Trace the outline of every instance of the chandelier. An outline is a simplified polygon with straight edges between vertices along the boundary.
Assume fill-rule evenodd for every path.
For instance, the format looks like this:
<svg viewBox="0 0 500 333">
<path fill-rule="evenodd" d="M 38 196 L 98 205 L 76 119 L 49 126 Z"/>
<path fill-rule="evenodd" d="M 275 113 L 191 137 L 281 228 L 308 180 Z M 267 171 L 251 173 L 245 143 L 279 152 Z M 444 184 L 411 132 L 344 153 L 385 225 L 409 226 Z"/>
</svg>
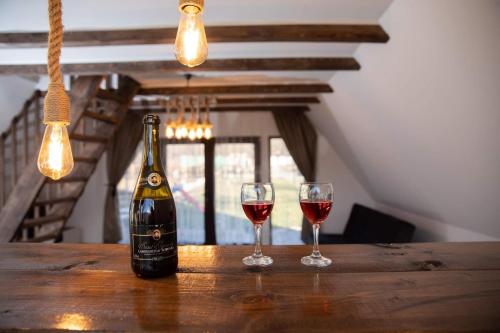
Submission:
<svg viewBox="0 0 500 333">
<path fill-rule="evenodd" d="M 163 105 L 167 113 L 165 136 L 169 139 L 175 139 L 179 140 L 188 139 L 191 141 L 203 139 L 210 139 L 213 135 L 212 130 L 213 126 L 209 119 L 209 111 L 210 107 L 216 107 L 216 97 L 204 97 L 198 96 L 192 97 L 180 96 L 172 99 L 163 100 Z M 171 114 L 174 109 L 176 112 L 176 118 Z M 202 109 L 203 106 L 205 110 L 203 114 Z"/>
</svg>

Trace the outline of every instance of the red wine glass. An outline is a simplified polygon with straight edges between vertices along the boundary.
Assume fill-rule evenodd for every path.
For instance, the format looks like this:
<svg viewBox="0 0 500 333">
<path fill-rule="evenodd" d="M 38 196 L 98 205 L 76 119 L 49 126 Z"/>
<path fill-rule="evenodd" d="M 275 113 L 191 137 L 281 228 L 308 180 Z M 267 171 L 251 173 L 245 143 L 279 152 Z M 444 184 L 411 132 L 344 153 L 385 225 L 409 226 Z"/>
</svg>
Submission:
<svg viewBox="0 0 500 333">
<path fill-rule="evenodd" d="M 333 187 L 331 183 L 319 183 L 311 182 L 309 183 L 302 183 L 299 192 L 299 202 L 304 215 L 309 222 L 313 227 L 314 245 L 312 254 L 301 259 L 301 263 L 308 266 L 324 267 L 330 265 L 332 261 L 331 259 L 324 257 L 320 254 L 318 239 L 320 226 L 327 218 L 333 205 Z"/>
<path fill-rule="evenodd" d="M 248 219 L 253 223 L 255 231 L 255 250 L 253 255 L 243 258 L 243 264 L 250 266 L 270 266 L 273 262 L 272 258 L 263 255 L 261 249 L 261 241 L 262 225 L 268 218 L 272 210 L 274 203 L 274 186 L 270 183 L 243 183 L 241 190 L 241 201 L 243 209 Z"/>
</svg>

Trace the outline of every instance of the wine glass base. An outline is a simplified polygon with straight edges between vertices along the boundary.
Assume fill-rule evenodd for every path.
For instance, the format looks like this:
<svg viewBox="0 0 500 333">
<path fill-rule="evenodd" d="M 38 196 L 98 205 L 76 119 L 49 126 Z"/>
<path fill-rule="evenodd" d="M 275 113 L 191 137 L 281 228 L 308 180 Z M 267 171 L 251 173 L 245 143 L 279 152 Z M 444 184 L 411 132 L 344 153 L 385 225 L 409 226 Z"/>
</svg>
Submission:
<svg viewBox="0 0 500 333">
<path fill-rule="evenodd" d="M 267 256 L 253 257 L 255 256 L 248 256 L 244 258 L 243 257 L 242 261 L 245 265 L 250 266 L 263 266 L 263 267 L 271 265 L 273 263 L 273 259 L 271 257 Z"/>
<path fill-rule="evenodd" d="M 301 258 L 301 263 L 304 265 L 309 266 L 320 267 L 324 267 L 329 266 L 332 262 L 332 260 L 328 258 L 321 256 L 318 257 L 309 255 Z"/>
</svg>

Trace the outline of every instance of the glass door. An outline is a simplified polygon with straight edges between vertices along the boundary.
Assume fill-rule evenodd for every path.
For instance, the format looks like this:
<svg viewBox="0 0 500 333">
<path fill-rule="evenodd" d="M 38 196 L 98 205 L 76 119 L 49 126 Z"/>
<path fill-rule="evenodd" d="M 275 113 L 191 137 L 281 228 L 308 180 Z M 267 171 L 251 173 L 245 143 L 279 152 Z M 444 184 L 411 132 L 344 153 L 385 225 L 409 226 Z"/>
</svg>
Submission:
<svg viewBox="0 0 500 333">
<path fill-rule="evenodd" d="M 205 241 L 205 145 L 202 143 L 168 143 L 166 146 L 166 167 L 167 177 L 173 193 L 176 205 L 177 217 L 177 231 L 178 243 L 183 244 L 203 244 Z"/>
<path fill-rule="evenodd" d="M 301 237 L 301 231 L 303 215 L 299 205 L 298 194 L 300 183 L 304 182 L 304 178 L 298 169 L 285 144 L 282 138 L 270 138 L 270 174 L 271 180 L 275 188 L 275 203 L 271 217 L 271 224 L 272 230 L 271 234 L 272 240 L 272 244 L 278 245 L 303 244 Z"/>
<path fill-rule="evenodd" d="M 217 138 L 215 146 L 214 160 L 215 192 L 214 198 L 215 204 L 215 227 L 217 244 L 253 244 L 254 240 L 254 233 L 252 225 L 245 216 L 241 206 L 240 197 L 242 182 L 254 182 L 256 179 L 256 168 L 258 152 L 258 143 L 257 139 L 251 138 L 239 138 L 223 139 Z"/>
</svg>

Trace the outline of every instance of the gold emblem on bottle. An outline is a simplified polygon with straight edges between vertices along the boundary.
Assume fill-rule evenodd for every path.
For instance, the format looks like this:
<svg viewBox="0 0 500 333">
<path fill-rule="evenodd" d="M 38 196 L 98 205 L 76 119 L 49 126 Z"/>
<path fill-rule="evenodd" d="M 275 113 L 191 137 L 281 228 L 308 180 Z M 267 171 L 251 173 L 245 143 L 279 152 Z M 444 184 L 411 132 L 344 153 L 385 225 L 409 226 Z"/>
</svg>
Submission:
<svg viewBox="0 0 500 333">
<path fill-rule="evenodd" d="M 155 229 L 152 233 L 152 236 L 154 240 L 159 240 L 161 237 L 161 231 L 159 229 Z"/>
<path fill-rule="evenodd" d="M 161 185 L 162 181 L 162 177 L 157 173 L 152 173 L 148 175 L 147 181 L 149 185 L 156 187 L 160 185 Z"/>
</svg>

